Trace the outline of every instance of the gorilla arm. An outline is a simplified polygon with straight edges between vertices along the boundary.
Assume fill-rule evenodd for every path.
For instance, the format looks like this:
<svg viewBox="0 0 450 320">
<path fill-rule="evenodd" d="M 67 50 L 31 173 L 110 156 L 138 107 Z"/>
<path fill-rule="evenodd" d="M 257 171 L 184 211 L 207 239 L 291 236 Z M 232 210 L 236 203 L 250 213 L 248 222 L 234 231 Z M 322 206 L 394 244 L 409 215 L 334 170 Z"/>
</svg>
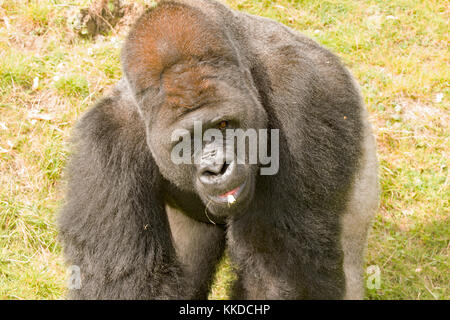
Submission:
<svg viewBox="0 0 450 320">
<path fill-rule="evenodd" d="M 81 277 L 81 289 L 71 291 L 69 297 L 83 299 L 162 299 L 184 297 L 183 292 L 186 288 L 183 282 L 170 235 L 169 227 L 160 191 L 160 175 L 146 144 L 145 133 L 139 117 L 117 88 L 114 94 L 102 100 L 82 118 L 76 130 L 76 148 L 69 167 L 69 177 L 67 201 L 59 219 L 60 235 L 65 247 L 65 255 L 68 263 L 80 267 Z"/>
<path fill-rule="evenodd" d="M 247 48 L 253 80 L 259 92 L 261 102 L 268 114 L 270 128 L 280 128 L 280 170 L 276 176 L 259 177 L 256 193 L 257 197 L 248 211 L 252 213 L 230 223 L 228 235 L 231 259 L 239 266 L 239 279 L 234 288 L 235 298 L 308 299 L 339 299 L 352 296 L 346 293 L 348 278 L 342 266 L 348 252 L 340 244 L 345 237 L 340 219 L 346 212 L 353 183 L 360 168 L 360 160 L 362 156 L 363 106 L 359 93 L 353 79 L 336 56 L 312 41 L 271 20 L 244 14 L 236 14 L 240 23 L 234 24 L 248 31 L 243 47 Z M 361 230 L 361 239 L 365 238 L 366 226 L 352 226 Z M 358 212 L 358 215 L 370 217 L 370 213 Z M 363 257 L 358 250 L 358 254 L 358 266 Z M 364 201 L 373 201 L 367 197 Z M 366 245 L 362 240 L 361 247 Z"/>
</svg>

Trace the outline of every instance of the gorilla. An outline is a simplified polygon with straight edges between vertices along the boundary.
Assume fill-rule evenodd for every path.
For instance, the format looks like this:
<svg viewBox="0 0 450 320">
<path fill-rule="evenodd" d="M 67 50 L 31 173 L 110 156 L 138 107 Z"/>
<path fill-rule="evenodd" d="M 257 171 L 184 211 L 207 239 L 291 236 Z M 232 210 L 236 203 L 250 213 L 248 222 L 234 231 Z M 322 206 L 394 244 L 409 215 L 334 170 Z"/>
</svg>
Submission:
<svg viewBox="0 0 450 320">
<path fill-rule="evenodd" d="M 69 165 L 67 198 L 58 221 L 66 262 L 80 268 L 81 288 L 69 290 L 69 297 L 78 299 L 206 299 L 218 264 L 226 249 L 237 276 L 230 293 L 232 299 L 362 299 L 364 294 L 363 277 L 364 256 L 368 231 L 378 203 L 377 165 L 375 143 L 357 84 L 336 56 L 313 41 L 281 24 L 271 20 L 232 10 L 219 2 L 208 0 L 177 0 L 162 2 L 146 11 L 129 31 L 122 52 L 123 77 L 112 90 L 81 118 L 75 130 L 72 153 Z M 173 138 L 174 131 L 194 132 L 194 121 L 201 122 L 203 130 L 268 129 L 267 143 L 277 142 L 279 167 L 275 174 L 260 174 L 267 164 L 230 161 L 224 156 L 232 150 L 217 139 L 206 140 L 188 156 L 200 153 L 199 162 L 175 164 L 171 157 L 178 138 Z M 273 129 L 278 130 L 278 140 L 274 139 Z"/>
</svg>

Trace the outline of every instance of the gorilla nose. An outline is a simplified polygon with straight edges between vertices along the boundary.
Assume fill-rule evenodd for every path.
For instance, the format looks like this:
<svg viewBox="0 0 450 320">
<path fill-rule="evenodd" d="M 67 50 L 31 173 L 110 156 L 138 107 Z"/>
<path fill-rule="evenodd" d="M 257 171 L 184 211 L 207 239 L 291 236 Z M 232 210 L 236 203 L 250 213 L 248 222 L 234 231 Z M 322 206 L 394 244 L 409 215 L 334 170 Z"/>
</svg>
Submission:
<svg viewBox="0 0 450 320">
<path fill-rule="evenodd" d="M 200 166 L 199 171 L 199 179 L 202 184 L 207 185 L 213 185 L 226 182 L 228 179 L 232 177 L 235 165 L 233 160 L 233 162 L 229 163 L 224 162 L 204 164 Z"/>
</svg>

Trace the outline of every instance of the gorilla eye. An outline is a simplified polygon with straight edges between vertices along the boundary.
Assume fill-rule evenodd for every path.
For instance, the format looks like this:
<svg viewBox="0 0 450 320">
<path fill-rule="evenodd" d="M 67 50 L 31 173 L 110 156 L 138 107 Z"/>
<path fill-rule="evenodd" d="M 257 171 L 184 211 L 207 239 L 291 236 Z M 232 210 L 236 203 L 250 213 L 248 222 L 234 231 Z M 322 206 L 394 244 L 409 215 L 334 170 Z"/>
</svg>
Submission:
<svg viewBox="0 0 450 320">
<path fill-rule="evenodd" d="M 228 121 L 224 120 L 220 122 L 218 126 L 220 130 L 226 129 L 228 126 Z"/>
</svg>

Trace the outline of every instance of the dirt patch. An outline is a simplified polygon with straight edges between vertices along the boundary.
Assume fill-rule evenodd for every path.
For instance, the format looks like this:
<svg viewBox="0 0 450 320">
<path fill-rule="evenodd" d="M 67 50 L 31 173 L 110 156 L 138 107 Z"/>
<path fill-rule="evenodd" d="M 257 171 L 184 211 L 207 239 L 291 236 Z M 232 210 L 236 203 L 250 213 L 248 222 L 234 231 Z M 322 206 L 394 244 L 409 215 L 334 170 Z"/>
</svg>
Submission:
<svg viewBox="0 0 450 320">
<path fill-rule="evenodd" d="M 438 124 L 443 127 L 448 126 L 449 120 L 449 115 L 444 109 L 424 103 L 417 101 L 403 99 L 397 102 L 397 106 L 401 109 L 402 119 L 412 125 L 421 125 L 428 124 L 431 122 Z"/>
<path fill-rule="evenodd" d="M 111 30 L 115 33 L 122 33 L 125 28 L 125 32 L 143 12 L 151 5 L 152 1 L 148 1 L 144 4 L 135 2 L 130 0 L 95 0 L 89 8 L 82 8 L 80 10 L 75 23 L 74 28 L 80 36 L 89 37 L 95 37 L 98 35 L 105 34 Z"/>
</svg>

